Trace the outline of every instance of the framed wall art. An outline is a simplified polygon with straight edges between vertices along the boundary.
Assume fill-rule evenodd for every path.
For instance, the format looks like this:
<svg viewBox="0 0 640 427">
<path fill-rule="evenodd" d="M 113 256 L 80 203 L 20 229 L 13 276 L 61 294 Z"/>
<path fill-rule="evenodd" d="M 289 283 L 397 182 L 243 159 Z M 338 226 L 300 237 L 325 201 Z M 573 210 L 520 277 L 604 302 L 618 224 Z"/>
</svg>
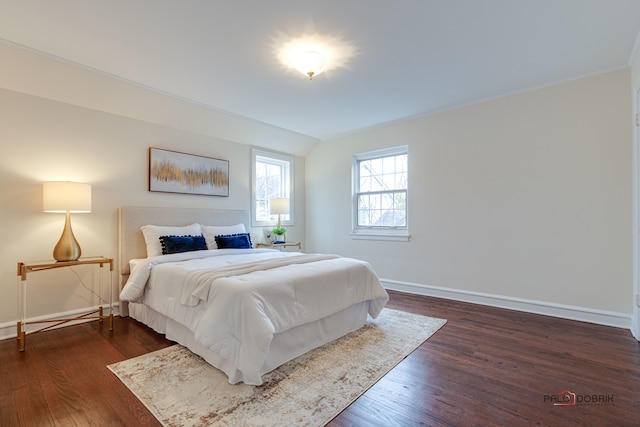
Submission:
<svg viewBox="0 0 640 427">
<path fill-rule="evenodd" d="M 229 161 L 150 147 L 149 152 L 149 191 L 219 196 L 229 196 Z"/>
</svg>

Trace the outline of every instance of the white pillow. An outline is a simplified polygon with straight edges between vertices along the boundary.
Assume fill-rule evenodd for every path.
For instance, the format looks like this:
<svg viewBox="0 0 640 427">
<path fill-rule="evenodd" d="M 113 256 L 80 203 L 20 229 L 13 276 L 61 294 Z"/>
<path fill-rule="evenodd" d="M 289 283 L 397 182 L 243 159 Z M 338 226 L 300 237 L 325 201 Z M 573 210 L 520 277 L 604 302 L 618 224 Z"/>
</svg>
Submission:
<svg viewBox="0 0 640 427">
<path fill-rule="evenodd" d="M 216 249 L 218 248 L 215 240 L 215 236 L 224 235 L 231 235 L 235 234 L 246 233 L 245 225 L 242 223 L 234 225 L 228 226 L 211 226 L 201 225 L 201 230 L 202 234 L 205 238 L 207 245 L 208 249 Z"/>
<path fill-rule="evenodd" d="M 170 226 L 166 226 L 146 225 L 141 228 L 145 241 L 147 249 L 147 257 L 150 257 L 162 255 L 162 248 L 160 240 L 160 236 L 184 236 L 191 235 L 196 236 L 201 235 L 201 228 L 199 224 L 195 223 L 190 225 L 178 227 Z"/>
</svg>

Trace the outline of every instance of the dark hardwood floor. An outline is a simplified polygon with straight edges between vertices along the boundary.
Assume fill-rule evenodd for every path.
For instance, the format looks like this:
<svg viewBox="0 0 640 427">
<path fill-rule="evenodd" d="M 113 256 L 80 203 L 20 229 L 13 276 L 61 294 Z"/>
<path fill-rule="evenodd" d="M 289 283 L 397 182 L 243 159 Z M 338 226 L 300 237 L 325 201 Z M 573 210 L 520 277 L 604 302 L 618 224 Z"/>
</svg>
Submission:
<svg viewBox="0 0 640 427">
<path fill-rule="evenodd" d="M 388 307 L 449 320 L 446 325 L 331 422 L 330 426 L 409 426 L 418 425 L 441 426 L 511 426 L 532 425 L 557 426 L 640 426 L 640 344 L 626 330 L 446 300 L 390 291 L 391 298 Z M 15 339 L 0 341 L 0 426 L 156 426 L 161 425 L 105 366 L 110 364 L 165 347 L 172 343 L 130 318 L 116 318 L 114 333 L 109 333 L 107 325 L 93 322 L 28 336 L 26 353 L 18 353 Z M 575 392 L 577 403 L 572 406 L 553 405 L 559 391 Z"/>
</svg>

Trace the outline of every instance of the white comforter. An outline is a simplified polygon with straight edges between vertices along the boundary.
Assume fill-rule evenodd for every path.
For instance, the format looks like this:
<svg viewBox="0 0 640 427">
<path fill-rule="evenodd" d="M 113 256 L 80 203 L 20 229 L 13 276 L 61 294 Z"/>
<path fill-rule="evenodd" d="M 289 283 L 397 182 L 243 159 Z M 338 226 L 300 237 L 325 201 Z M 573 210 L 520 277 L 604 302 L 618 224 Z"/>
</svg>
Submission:
<svg viewBox="0 0 640 427">
<path fill-rule="evenodd" d="M 261 370 L 274 335 L 294 327 L 324 318 L 358 303 L 367 301 L 369 314 L 375 318 L 387 302 L 388 296 L 367 262 L 335 256 L 311 255 L 265 249 L 224 249 L 175 254 L 149 258 L 135 266 L 120 296 L 122 300 L 144 303 L 156 311 L 184 325 L 192 331 L 197 341 L 233 364 L 242 374 L 242 381 L 249 384 L 262 384 Z"/>
</svg>

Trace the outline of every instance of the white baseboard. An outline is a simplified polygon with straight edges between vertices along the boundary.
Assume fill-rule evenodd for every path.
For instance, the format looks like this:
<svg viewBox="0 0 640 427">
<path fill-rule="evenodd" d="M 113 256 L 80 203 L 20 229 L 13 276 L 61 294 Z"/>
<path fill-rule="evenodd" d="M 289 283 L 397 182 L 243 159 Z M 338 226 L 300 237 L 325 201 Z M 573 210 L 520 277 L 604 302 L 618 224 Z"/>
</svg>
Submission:
<svg viewBox="0 0 640 427">
<path fill-rule="evenodd" d="M 75 317 L 94 310 L 98 310 L 99 306 L 96 306 L 64 312 L 51 314 L 27 319 L 28 322 L 34 322 L 62 318 Z M 0 324 L 0 340 L 8 339 L 17 337 L 17 320 L 16 321 Z M 85 320 L 75 320 L 50 328 L 53 329 L 83 323 L 96 320 L 97 319 L 87 319 Z M 30 332 L 46 326 L 44 323 L 39 325 L 27 325 L 26 332 Z M 113 303 L 113 312 L 114 316 L 118 314 L 119 310 L 118 303 Z M 102 305 L 104 315 L 109 315 L 109 304 Z"/>
<path fill-rule="evenodd" d="M 440 287 L 385 279 L 380 279 L 383 286 L 387 289 L 416 294 L 460 301 L 489 306 L 515 310 L 525 312 L 622 328 L 630 330 L 636 339 L 639 339 L 639 331 L 633 329 L 632 316 L 628 314 L 533 300 Z M 26 319 L 30 321 L 48 320 L 65 317 L 72 317 L 98 308 L 98 306 Z M 0 340 L 17 337 L 16 325 L 17 321 L 0 324 Z M 69 322 L 57 327 L 61 327 L 87 322 L 96 319 L 89 319 Z M 27 325 L 27 332 L 37 329 L 39 325 Z M 119 315 L 119 304 L 114 303 L 114 315 Z M 109 313 L 109 305 L 104 305 L 105 314 Z"/>
<path fill-rule="evenodd" d="M 387 289 L 422 295 L 467 302 L 484 305 L 561 318 L 623 328 L 631 330 L 632 324 L 630 314 L 553 303 L 526 299 L 447 288 L 385 279 L 380 279 L 383 286 Z"/>
</svg>

